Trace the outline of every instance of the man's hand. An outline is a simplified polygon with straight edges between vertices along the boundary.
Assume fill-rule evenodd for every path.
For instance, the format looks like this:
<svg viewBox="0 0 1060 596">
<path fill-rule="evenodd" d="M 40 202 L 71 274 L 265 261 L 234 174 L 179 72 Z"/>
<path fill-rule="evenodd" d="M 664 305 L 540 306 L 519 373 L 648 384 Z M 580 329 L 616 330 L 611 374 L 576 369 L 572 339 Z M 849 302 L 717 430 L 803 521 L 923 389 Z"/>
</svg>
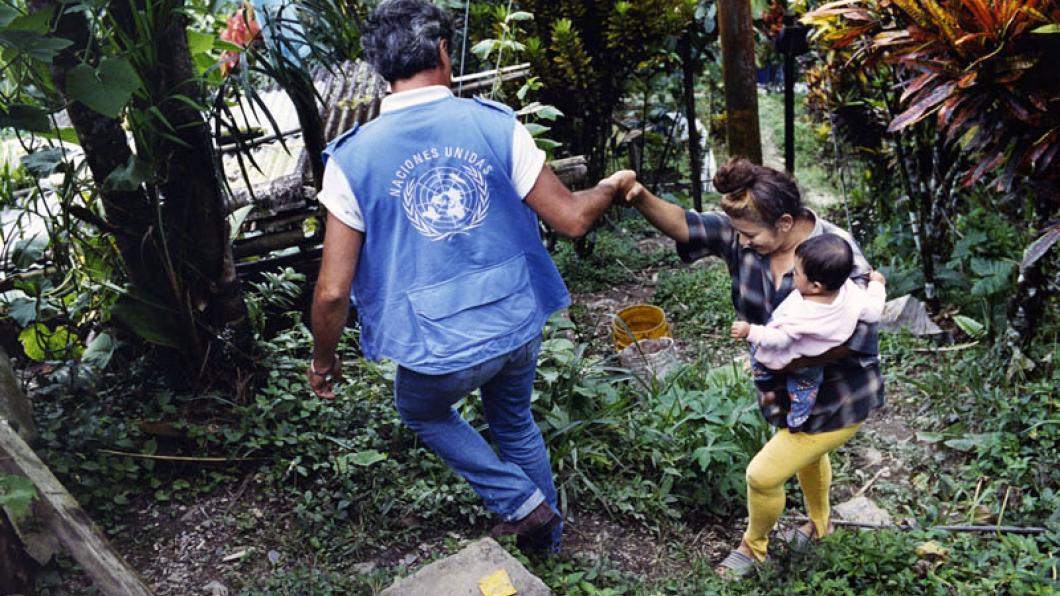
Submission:
<svg viewBox="0 0 1060 596">
<path fill-rule="evenodd" d="M 312 360 L 307 371 L 308 381 L 311 389 L 315 395 L 323 399 L 334 400 L 335 396 L 332 385 L 334 381 L 341 380 L 342 376 L 341 367 L 342 369 L 341 360 L 336 356 L 329 367 L 319 367 Z"/>
<path fill-rule="evenodd" d="M 733 321 L 730 332 L 731 337 L 735 339 L 745 339 L 749 334 L 750 324 L 744 321 Z"/>
<path fill-rule="evenodd" d="M 885 277 L 879 272 L 874 270 L 869 273 L 869 280 L 878 282 L 885 285 L 886 281 Z"/>
<path fill-rule="evenodd" d="M 613 185 L 615 189 L 612 201 L 622 201 L 628 192 L 637 184 L 636 173 L 632 170 L 620 170 L 599 181 L 603 184 Z"/>
</svg>

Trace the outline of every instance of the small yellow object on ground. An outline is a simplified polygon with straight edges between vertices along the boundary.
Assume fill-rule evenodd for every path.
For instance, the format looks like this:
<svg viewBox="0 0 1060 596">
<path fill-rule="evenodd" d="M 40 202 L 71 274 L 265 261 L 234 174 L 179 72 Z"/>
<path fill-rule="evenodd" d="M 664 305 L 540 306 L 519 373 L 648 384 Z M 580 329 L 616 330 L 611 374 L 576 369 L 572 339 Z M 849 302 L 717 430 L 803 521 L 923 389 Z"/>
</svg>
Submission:
<svg viewBox="0 0 1060 596">
<path fill-rule="evenodd" d="M 512 596 L 518 593 L 512 582 L 506 570 L 502 568 L 491 574 L 479 580 L 479 586 L 483 596 Z"/>
<path fill-rule="evenodd" d="M 918 557 L 928 559 L 936 558 L 938 559 L 947 558 L 949 551 L 934 541 L 929 541 L 920 544 L 917 546 L 915 551 Z"/>
</svg>

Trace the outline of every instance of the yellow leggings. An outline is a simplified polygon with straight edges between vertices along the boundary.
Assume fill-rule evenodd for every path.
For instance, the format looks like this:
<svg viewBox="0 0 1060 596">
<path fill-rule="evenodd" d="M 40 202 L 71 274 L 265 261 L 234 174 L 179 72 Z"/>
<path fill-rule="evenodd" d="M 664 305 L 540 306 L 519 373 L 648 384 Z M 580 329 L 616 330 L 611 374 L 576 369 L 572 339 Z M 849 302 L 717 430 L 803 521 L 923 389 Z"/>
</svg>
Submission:
<svg viewBox="0 0 1060 596">
<path fill-rule="evenodd" d="M 832 477 L 828 453 L 848 441 L 862 425 L 858 424 L 838 430 L 819 433 L 791 433 L 786 428 L 778 430 L 749 464 L 746 473 L 749 523 L 743 539 L 758 560 L 765 560 L 769 533 L 781 515 L 785 504 L 784 483 L 796 473 L 804 495 L 808 516 L 816 527 L 818 536 L 825 535 L 830 516 L 829 491 Z"/>
</svg>

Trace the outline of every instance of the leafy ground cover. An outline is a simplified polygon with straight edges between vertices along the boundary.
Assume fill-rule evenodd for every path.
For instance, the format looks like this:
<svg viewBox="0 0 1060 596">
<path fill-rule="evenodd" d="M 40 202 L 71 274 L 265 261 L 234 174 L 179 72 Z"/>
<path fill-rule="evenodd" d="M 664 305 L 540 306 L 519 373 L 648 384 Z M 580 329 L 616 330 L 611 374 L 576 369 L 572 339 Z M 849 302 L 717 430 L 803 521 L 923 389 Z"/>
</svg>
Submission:
<svg viewBox="0 0 1060 596">
<path fill-rule="evenodd" d="M 806 554 L 774 548 L 772 562 L 744 581 L 726 583 L 711 568 L 738 541 L 743 525 L 744 466 L 770 433 L 755 410 L 742 346 L 726 337 L 732 314 L 727 273 L 717 261 L 678 266 L 672 247 L 639 219 L 614 211 L 596 232 L 591 254 L 561 240 L 555 258 L 576 296 L 568 317 L 551 320 L 540 360 L 534 407 L 551 452 L 569 528 L 564 551 L 553 558 L 521 558 L 559 594 L 850 594 L 1055 593 L 1060 542 L 1060 497 L 1057 480 L 1060 312 L 1050 310 L 1031 351 L 1007 359 L 989 335 L 998 304 L 980 261 L 1010 259 L 1019 246 L 985 207 L 954 223 L 973 238 L 953 254 L 951 269 L 969 277 L 944 291 L 945 301 L 981 327 L 952 327 L 953 346 L 904 335 L 881 336 L 888 404 L 834 459 L 834 503 L 863 493 L 916 531 L 840 531 Z M 343 338 L 348 377 L 334 403 L 310 398 L 302 374 L 312 339 L 296 312 L 281 332 L 258 342 L 266 378 L 252 400 L 236 405 L 221 395 L 184 396 L 170 392 L 141 360 L 116 352 L 117 365 L 101 377 L 76 364 L 30 371 L 43 457 L 161 595 L 199 592 L 215 581 L 240 594 L 367 594 L 485 534 L 491 521 L 473 493 L 402 426 L 391 402 L 392 366 L 362 362 L 353 330 Z M 609 339 L 610 314 L 633 301 L 657 304 L 668 313 L 684 365 L 662 383 L 645 383 L 619 368 Z M 900 227 L 879 226 L 864 245 L 871 261 L 887 268 L 892 295 L 914 274 L 912 240 Z M 258 324 L 291 304 L 298 280 L 280 276 L 258 287 L 249 301 Z M 40 580 L 40 594 L 92 593 L 86 581 L 69 561 L 59 561 Z M 1041 535 L 952 534 L 930 530 L 930 526 L 956 523 L 1039 526 L 1049 530 Z M 485 429 L 475 398 L 458 405 L 466 417 Z M 791 483 L 787 511 L 801 514 L 801 498 Z"/>
<path fill-rule="evenodd" d="M 711 566 L 737 539 L 743 525 L 743 467 L 769 434 L 753 406 L 752 388 L 734 342 L 722 336 L 731 314 L 724 267 L 711 264 L 652 272 L 642 298 L 664 307 L 685 347 L 686 365 L 661 384 L 644 384 L 617 367 L 610 346 L 567 319 L 555 318 L 545 333 L 534 407 L 550 447 L 570 528 L 566 550 L 557 557 L 523 560 L 559 594 L 745 593 L 1048 593 L 1055 588 L 1056 514 L 1057 387 L 1056 341 L 1027 356 L 1037 368 L 1009 374 L 989 346 L 943 351 L 930 342 L 906 336 L 884 335 L 889 405 L 835 460 L 836 503 L 862 488 L 897 518 L 921 526 L 961 522 L 1048 525 L 1050 534 L 1028 537 L 887 531 L 841 531 L 807 555 L 777 551 L 775 560 L 752 579 L 727 584 L 714 577 Z M 181 594 L 215 580 L 244 594 L 374 593 L 402 575 L 484 533 L 491 522 L 474 495 L 400 424 L 391 402 L 392 367 L 358 361 L 355 333 L 344 338 L 350 373 L 335 403 L 308 398 L 301 375 L 311 338 L 295 314 L 290 329 L 261 344 L 269 380 L 253 401 L 224 416 L 209 414 L 220 396 L 190 398 L 169 394 L 148 371 L 134 368 L 76 385 L 69 378 L 38 388 L 36 400 L 46 459 L 162 594 Z M 41 593 L 76 593 L 86 586 L 73 570 L 63 566 L 41 581 Z M 115 453 L 226 457 L 232 462 L 154 460 Z M 475 424 L 484 426 L 474 398 L 459 406 Z M 916 548 L 935 542 L 944 554 L 921 558 Z M 197 422 L 176 424 L 163 436 L 157 423 L 178 418 Z M 788 509 L 800 512 L 800 494 L 791 486 Z"/>
</svg>

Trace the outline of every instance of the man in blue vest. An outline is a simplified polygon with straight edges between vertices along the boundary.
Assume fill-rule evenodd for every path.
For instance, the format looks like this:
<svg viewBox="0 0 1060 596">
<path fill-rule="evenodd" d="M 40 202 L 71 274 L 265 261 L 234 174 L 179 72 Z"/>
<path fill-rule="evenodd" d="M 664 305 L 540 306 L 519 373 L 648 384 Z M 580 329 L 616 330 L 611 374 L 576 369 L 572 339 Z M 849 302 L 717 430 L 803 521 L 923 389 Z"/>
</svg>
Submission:
<svg viewBox="0 0 1060 596">
<path fill-rule="evenodd" d="M 312 390 L 322 398 L 333 399 L 332 382 L 341 372 L 336 346 L 348 312 L 351 289 L 359 317 L 362 349 L 367 359 L 390 358 L 399 364 L 394 384 L 396 406 L 402 418 L 436 454 L 469 482 L 488 508 L 503 520 L 490 532 L 494 537 L 515 534 L 521 547 L 556 551 L 563 531 L 548 454 L 529 407 L 543 325 L 550 314 L 571 304 L 569 294 L 538 233 L 537 216 L 565 236 L 583 236 L 616 196 L 624 196 L 636 181 L 633 171 L 619 171 L 589 190 L 571 193 L 546 165 L 530 134 L 507 107 L 484 99 L 456 99 L 449 90 L 452 25 L 446 13 L 427 0 L 387 0 L 379 5 L 361 31 L 365 57 L 391 85 L 392 94 L 383 100 L 379 118 L 336 139 L 325 152 L 326 168 L 319 200 L 329 210 L 323 257 L 312 309 L 314 348 L 308 375 Z M 497 453 L 451 406 L 478 388 Z"/>
</svg>

